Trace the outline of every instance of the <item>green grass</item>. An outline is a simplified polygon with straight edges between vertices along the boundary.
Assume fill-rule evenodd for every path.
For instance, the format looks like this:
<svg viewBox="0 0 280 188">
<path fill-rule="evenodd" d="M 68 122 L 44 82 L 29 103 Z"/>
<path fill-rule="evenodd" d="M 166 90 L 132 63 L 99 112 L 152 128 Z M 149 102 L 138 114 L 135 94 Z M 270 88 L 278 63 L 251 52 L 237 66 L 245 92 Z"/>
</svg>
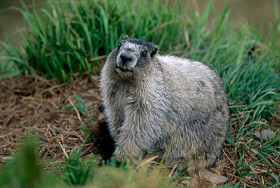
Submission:
<svg viewBox="0 0 280 188">
<path fill-rule="evenodd" d="M 126 34 L 136 37 L 152 41 L 160 47 L 165 52 L 173 51 L 178 53 L 182 53 L 186 47 L 186 43 L 184 39 L 184 25 L 182 25 L 184 18 L 183 16 L 184 12 L 180 5 L 172 6 L 168 6 L 157 1 L 152 2 L 139 0 L 134 3 L 131 1 L 113 0 L 105 1 L 80 0 L 61 3 L 57 1 L 51 1 L 43 8 L 38 10 L 36 9 L 29 10 L 26 6 L 24 9 L 12 8 L 22 13 L 26 27 L 26 36 L 22 41 L 24 51 L 6 44 L 4 46 L 8 54 L 7 59 L 15 62 L 18 68 L 22 72 L 27 72 L 35 74 L 42 74 L 50 78 L 55 78 L 60 81 L 71 81 L 74 72 L 86 72 L 91 75 L 94 67 L 99 66 L 97 70 L 101 67 L 98 62 L 98 59 L 104 60 L 104 55 L 107 55 L 111 50 L 115 48 L 117 42 Z M 146 14 L 148 10 L 151 14 Z M 169 32 L 175 30 L 179 32 Z M 172 49 L 176 46 L 176 50 Z"/>
<path fill-rule="evenodd" d="M 271 123 L 272 114 L 279 110 L 280 102 L 280 23 L 277 1 L 274 1 L 275 22 L 269 23 L 268 31 L 265 30 L 265 22 L 256 28 L 240 23 L 239 27 L 233 27 L 229 21 L 230 7 L 226 7 L 221 14 L 217 15 L 211 2 L 207 4 L 205 10 L 200 14 L 188 8 L 188 3 L 185 7 L 179 3 L 173 4 L 167 1 L 157 0 L 153 1 L 143 0 L 126 1 L 118 0 L 78 0 L 76 1 L 48 1 L 45 7 L 30 9 L 26 7 L 22 9 L 12 7 L 23 14 L 25 25 L 25 34 L 19 46 L 12 46 L 7 39 L 2 45 L 6 55 L 1 57 L 9 62 L 0 66 L 0 73 L 13 77 L 15 70 L 23 74 L 34 74 L 43 76 L 47 78 L 55 78 L 59 82 L 71 82 L 78 71 L 82 75 L 89 75 L 98 73 L 106 56 L 116 45 L 121 38 L 126 35 L 150 41 L 159 46 L 159 54 L 172 54 L 200 61 L 211 67 L 221 76 L 228 95 L 231 107 L 232 119 L 231 134 L 227 140 L 236 151 L 237 159 L 231 162 L 237 173 L 229 175 L 236 178 L 235 185 L 247 185 L 254 187 L 247 179 L 254 175 L 259 183 L 264 187 L 280 184 L 280 178 L 271 173 L 279 168 L 280 144 L 280 129 Z M 123 185 L 135 186 L 139 175 L 145 179 L 147 174 L 145 171 L 138 174 L 127 179 L 134 169 L 116 169 L 109 167 L 96 171 L 94 176 L 87 178 L 95 167 L 89 168 L 95 164 L 81 162 L 78 150 L 74 150 L 71 156 L 77 159 L 65 161 L 62 179 L 69 184 L 87 184 L 91 182 L 99 183 L 107 181 L 109 186 L 115 181 Z M 253 135 L 255 132 L 267 128 L 276 131 L 276 136 L 268 141 L 256 139 Z M 262 164 L 268 170 L 262 175 L 255 173 L 255 168 Z M 77 97 L 76 107 L 82 114 L 87 112 L 83 111 L 84 107 L 79 108 L 79 103 L 84 104 L 81 98 Z M 170 180 L 164 174 L 159 181 L 166 182 Z M 269 183 L 263 183 L 262 178 L 273 178 Z M 247 162 L 247 155 L 257 156 Z M 214 16 L 210 23 L 208 18 L 210 14 Z M 9 72 L 11 62 L 13 70 Z M 160 173 L 157 169 L 155 173 Z"/>
<path fill-rule="evenodd" d="M 97 161 L 93 159 L 93 154 L 86 158 L 81 158 L 81 152 L 82 148 L 73 148 L 69 155 L 65 153 L 64 158 L 64 163 L 59 163 L 54 171 L 47 171 L 43 169 L 43 161 L 38 159 L 36 154 L 38 141 L 35 136 L 27 136 L 21 145 L 21 148 L 4 167 L 0 168 L 0 186 L 4 188 L 13 187 L 15 188 L 20 187 L 32 188 L 33 187 L 64 187 L 76 185 L 78 186 L 103 187 L 152 187 L 166 188 L 169 187 L 175 187 L 178 180 L 182 180 L 185 179 L 179 176 L 183 173 L 177 173 L 169 175 L 161 170 L 162 166 L 152 166 L 154 162 L 141 160 L 137 160 L 137 166 L 125 164 L 118 168 L 115 167 L 115 162 L 105 166 L 99 167 Z M 60 145 L 61 150 L 63 150 L 62 146 Z"/>
</svg>

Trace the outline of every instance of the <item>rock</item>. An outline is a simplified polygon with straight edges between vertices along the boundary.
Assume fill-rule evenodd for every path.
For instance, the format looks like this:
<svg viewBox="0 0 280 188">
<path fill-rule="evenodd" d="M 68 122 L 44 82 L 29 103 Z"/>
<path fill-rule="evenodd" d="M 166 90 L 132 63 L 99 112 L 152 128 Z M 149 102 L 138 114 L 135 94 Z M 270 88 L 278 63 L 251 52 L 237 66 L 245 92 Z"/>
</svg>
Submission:
<svg viewBox="0 0 280 188">
<path fill-rule="evenodd" d="M 3 161 L 9 161 L 13 159 L 13 157 L 2 157 Z"/>
<path fill-rule="evenodd" d="M 201 177 L 206 179 L 208 181 L 214 184 L 219 184 L 226 183 L 229 179 L 227 177 L 215 174 L 211 172 L 210 171 L 205 169 L 205 170 L 200 171 L 199 173 Z"/>
<path fill-rule="evenodd" d="M 87 108 L 93 105 L 92 104 L 91 102 L 87 102 L 86 104 L 85 102 L 85 107 Z"/>
<path fill-rule="evenodd" d="M 254 134 L 257 138 L 261 138 L 265 140 L 269 140 L 271 138 L 275 136 L 275 134 L 272 130 L 268 129 L 266 129 L 259 132 L 257 132 Z"/>
<path fill-rule="evenodd" d="M 96 92 L 92 89 L 88 90 L 87 92 L 91 94 L 95 93 Z"/>
</svg>

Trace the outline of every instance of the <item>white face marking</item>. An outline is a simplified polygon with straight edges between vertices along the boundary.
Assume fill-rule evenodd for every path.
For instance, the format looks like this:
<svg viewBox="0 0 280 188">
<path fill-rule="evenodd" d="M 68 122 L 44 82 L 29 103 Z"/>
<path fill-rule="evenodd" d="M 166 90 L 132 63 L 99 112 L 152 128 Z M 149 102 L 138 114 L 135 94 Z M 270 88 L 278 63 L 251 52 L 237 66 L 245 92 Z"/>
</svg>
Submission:
<svg viewBox="0 0 280 188">
<path fill-rule="evenodd" d="M 116 63 L 117 69 L 116 67 L 117 72 L 118 72 L 123 75 L 128 75 L 132 73 L 135 66 L 136 66 L 138 57 L 140 56 L 141 45 L 125 42 L 120 48 L 119 53 L 117 57 L 117 65 Z M 125 62 L 124 61 L 121 57 L 121 56 L 130 59 L 129 61 Z"/>
<path fill-rule="evenodd" d="M 127 63 L 126 66 L 127 69 L 133 69 L 134 67 L 137 63 L 137 57 L 134 52 L 132 52 L 125 50 L 121 50 L 119 54 L 118 55 L 117 60 L 117 64 L 118 66 L 122 66 L 122 62 L 120 56 L 123 55 L 127 57 L 131 58 L 131 62 Z"/>
<path fill-rule="evenodd" d="M 126 43 L 125 42 L 121 48 L 122 49 L 129 49 L 133 50 L 134 55 L 138 57 L 139 57 L 139 56 L 141 52 L 141 45 L 136 44 L 127 42 Z"/>
</svg>

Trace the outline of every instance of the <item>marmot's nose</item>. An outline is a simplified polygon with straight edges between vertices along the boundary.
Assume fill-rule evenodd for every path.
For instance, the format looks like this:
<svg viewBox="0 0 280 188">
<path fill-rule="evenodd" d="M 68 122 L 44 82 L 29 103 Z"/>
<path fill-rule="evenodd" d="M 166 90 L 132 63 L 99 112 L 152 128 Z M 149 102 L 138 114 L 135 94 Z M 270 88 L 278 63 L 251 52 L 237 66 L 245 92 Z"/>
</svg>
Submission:
<svg viewBox="0 0 280 188">
<path fill-rule="evenodd" d="M 122 54 L 121 56 L 120 54 L 120 58 L 123 64 L 125 64 L 133 60 L 132 59 L 132 58 Z"/>
</svg>

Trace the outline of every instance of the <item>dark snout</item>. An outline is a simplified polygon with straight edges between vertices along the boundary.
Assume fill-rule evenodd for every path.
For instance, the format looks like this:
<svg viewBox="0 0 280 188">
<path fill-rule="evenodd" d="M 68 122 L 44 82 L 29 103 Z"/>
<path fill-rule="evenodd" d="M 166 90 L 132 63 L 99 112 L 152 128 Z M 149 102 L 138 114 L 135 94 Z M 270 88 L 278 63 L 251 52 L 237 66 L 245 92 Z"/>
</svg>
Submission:
<svg viewBox="0 0 280 188">
<path fill-rule="evenodd" d="M 133 52 L 133 51 L 125 49 L 126 50 L 121 51 L 118 56 L 117 60 L 116 69 L 119 73 L 124 73 L 128 72 L 132 73 L 133 71 L 134 66 L 136 65 L 136 57 Z"/>
<path fill-rule="evenodd" d="M 124 54 L 121 54 L 120 57 L 122 65 L 126 66 L 128 63 L 132 61 L 132 58 Z"/>
</svg>

